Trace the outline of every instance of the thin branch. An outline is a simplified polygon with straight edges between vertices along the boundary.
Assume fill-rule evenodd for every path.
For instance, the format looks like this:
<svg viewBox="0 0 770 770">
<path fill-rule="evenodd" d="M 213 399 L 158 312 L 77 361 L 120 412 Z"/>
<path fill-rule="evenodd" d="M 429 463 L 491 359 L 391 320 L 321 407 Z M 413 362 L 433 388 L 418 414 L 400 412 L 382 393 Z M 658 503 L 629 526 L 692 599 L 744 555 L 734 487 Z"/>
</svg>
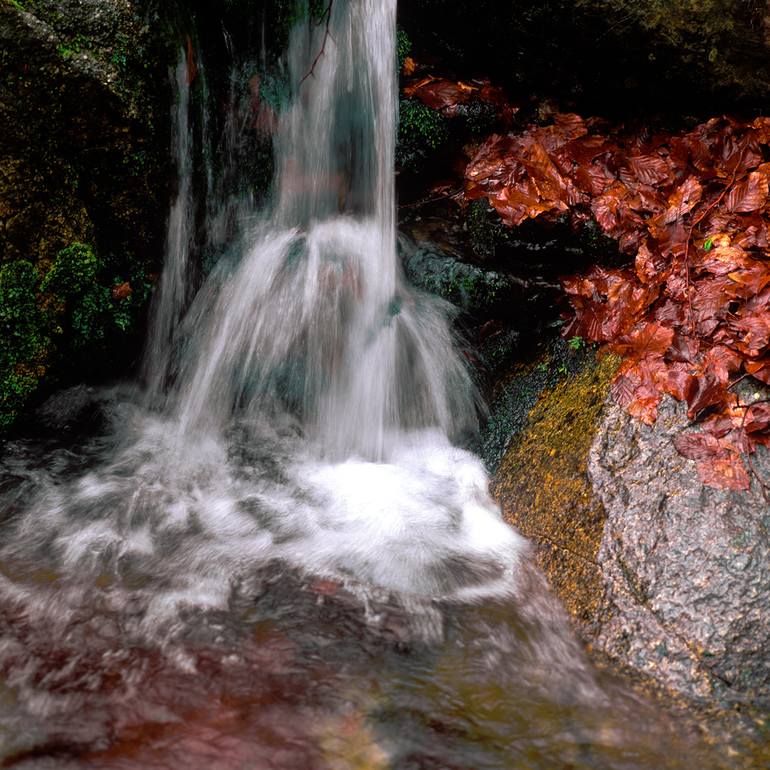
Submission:
<svg viewBox="0 0 770 770">
<path fill-rule="evenodd" d="M 320 59 L 325 53 L 327 42 L 331 36 L 330 27 L 331 18 L 334 0 L 330 0 L 321 18 L 319 24 L 325 20 L 325 28 L 324 35 L 321 47 L 313 61 L 310 69 L 299 82 L 300 87 L 305 81 L 311 77 L 315 77 L 315 69 Z"/>
<path fill-rule="evenodd" d="M 434 197 L 426 197 L 409 203 L 399 204 L 399 208 L 402 209 L 418 207 L 424 205 L 445 200 L 449 200 L 456 196 L 463 188 L 457 188 L 456 190 L 447 192 L 446 194 L 441 194 Z"/>
</svg>

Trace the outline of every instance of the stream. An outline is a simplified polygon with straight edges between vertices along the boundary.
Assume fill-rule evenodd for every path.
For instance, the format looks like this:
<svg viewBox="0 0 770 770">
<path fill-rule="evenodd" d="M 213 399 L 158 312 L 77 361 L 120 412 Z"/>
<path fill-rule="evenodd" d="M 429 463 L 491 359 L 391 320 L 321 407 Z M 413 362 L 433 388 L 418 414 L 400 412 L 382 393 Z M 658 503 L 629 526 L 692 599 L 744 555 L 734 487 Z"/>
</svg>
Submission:
<svg viewBox="0 0 770 770">
<path fill-rule="evenodd" d="M 0 483 L 0 766 L 16 768 L 101 768 L 220 770 L 356 768 L 406 770 L 719 768 L 724 766 L 688 727 L 589 662 L 560 605 L 533 564 L 528 543 L 501 520 L 482 461 L 461 447 L 476 426 L 480 400 L 453 335 L 451 307 L 408 286 L 397 258 L 394 156 L 397 97 L 395 54 L 396 0 L 337 0 L 326 24 L 298 23 L 285 60 L 293 95 L 275 122 L 276 169 L 271 203 L 261 208 L 223 198 L 209 210 L 208 243 L 221 257 L 199 291 L 193 291 L 194 206 L 188 63 L 183 49 L 175 75 L 174 149 L 179 179 L 169 218 L 166 260 L 156 295 L 142 381 L 96 392 L 89 409 L 101 417 L 85 436 L 18 439 L 5 447 Z M 223 236 L 222 221 L 237 221 L 237 234 Z"/>
</svg>

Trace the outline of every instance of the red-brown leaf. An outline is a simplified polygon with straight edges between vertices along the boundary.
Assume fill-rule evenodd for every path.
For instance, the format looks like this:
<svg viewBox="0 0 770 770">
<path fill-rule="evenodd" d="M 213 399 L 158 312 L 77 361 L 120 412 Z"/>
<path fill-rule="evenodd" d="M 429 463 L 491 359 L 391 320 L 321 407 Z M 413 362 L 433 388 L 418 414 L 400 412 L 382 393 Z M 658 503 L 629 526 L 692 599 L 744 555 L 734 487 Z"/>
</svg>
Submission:
<svg viewBox="0 0 770 770">
<path fill-rule="evenodd" d="M 751 172 L 747 178 L 733 185 L 725 199 L 725 208 L 732 213 L 750 212 L 755 211 L 763 207 L 767 200 L 768 194 L 768 178 L 761 172 Z"/>
<path fill-rule="evenodd" d="M 740 454 L 736 452 L 724 456 L 701 462 L 698 466 L 699 475 L 704 484 L 721 489 L 736 491 L 747 491 L 750 487 L 750 478 Z"/>
<path fill-rule="evenodd" d="M 759 433 L 770 429 L 770 403 L 758 403 L 751 406 L 747 411 L 745 420 L 743 425 L 747 433 Z"/>
<path fill-rule="evenodd" d="M 628 165 L 640 183 L 653 186 L 669 179 L 669 169 L 667 164 L 663 158 L 656 154 L 652 155 L 646 155 L 632 156 L 627 159 Z"/>
<path fill-rule="evenodd" d="M 663 215 L 663 223 L 668 224 L 680 219 L 694 208 L 700 200 L 702 196 L 703 189 L 699 181 L 694 176 L 690 176 L 685 181 L 669 198 L 668 203 L 668 207 Z"/>
<path fill-rule="evenodd" d="M 708 433 L 683 433 L 674 437 L 673 442 L 679 454 L 688 459 L 697 461 L 708 460 L 718 457 L 724 457 L 734 453 L 734 448 L 731 444 Z"/>
</svg>

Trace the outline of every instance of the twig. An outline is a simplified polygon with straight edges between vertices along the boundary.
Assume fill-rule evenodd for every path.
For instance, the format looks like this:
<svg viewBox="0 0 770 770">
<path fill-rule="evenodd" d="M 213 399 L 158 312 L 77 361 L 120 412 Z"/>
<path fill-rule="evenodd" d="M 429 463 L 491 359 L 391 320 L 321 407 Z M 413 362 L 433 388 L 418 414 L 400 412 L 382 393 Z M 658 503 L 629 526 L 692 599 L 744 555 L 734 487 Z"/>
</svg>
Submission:
<svg viewBox="0 0 770 770">
<path fill-rule="evenodd" d="M 320 59 L 325 53 L 326 45 L 328 40 L 331 36 L 330 31 L 330 24 L 334 0 L 330 0 L 322 16 L 322 21 L 325 17 L 325 28 L 324 35 L 321 47 L 313 61 L 310 69 L 300 81 L 299 86 L 301 86 L 310 76 L 315 77 L 315 69 Z"/>
<path fill-rule="evenodd" d="M 741 376 L 729 385 L 727 387 L 728 390 L 730 390 L 746 379 L 751 376 L 750 373 L 746 372 Z"/>
<path fill-rule="evenodd" d="M 751 476 L 756 479 L 758 483 L 763 496 L 766 502 L 770 503 L 770 484 L 766 483 L 760 476 L 754 465 L 752 455 L 751 445 L 749 445 L 749 450 L 745 454 Z M 770 399 L 761 399 L 745 405 L 738 403 L 736 407 L 744 410 L 739 431 L 744 433 L 745 425 L 749 411 L 753 406 L 757 404 L 770 403 Z M 764 523 L 760 522 L 760 523 L 764 530 Z"/>
</svg>

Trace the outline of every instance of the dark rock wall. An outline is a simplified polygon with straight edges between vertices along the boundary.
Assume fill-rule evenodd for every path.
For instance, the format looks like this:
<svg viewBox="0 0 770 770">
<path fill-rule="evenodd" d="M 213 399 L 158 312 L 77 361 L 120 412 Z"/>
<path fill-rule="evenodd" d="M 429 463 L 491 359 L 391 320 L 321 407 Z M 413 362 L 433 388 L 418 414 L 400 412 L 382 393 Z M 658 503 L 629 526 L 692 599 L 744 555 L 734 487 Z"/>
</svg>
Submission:
<svg viewBox="0 0 770 770">
<path fill-rule="evenodd" d="M 1 0 L 0 7 L 0 281 L 4 334 L 0 349 L 0 427 L 8 426 L 35 393 L 73 378 L 108 376 L 129 366 L 140 344 L 143 313 L 162 251 L 169 168 L 167 160 L 169 87 L 166 27 L 152 8 L 125 0 Z"/>
<path fill-rule="evenodd" d="M 278 105 L 283 87 L 279 58 L 291 27 L 299 17 L 295 0 L 170 0 L 0 0 L 0 329 L 0 432 L 8 428 L 35 402 L 59 386 L 126 375 L 136 363 L 142 349 L 149 300 L 162 265 L 166 220 L 175 185 L 170 125 L 173 106 L 173 71 L 181 51 L 187 52 L 193 111 L 198 230 L 214 201 L 205 198 L 207 184 L 219 200 L 237 194 L 264 195 L 270 184 L 271 148 L 269 137 L 256 129 L 248 111 L 256 103 Z M 212 254 L 195 253 L 202 275 Z M 232 136 L 235 125 L 244 127 L 242 135 Z"/>
<path fill-rule="evenodd" d="M 738 108 L 750 111 L 761 109 L 770 93 L 770 58 L 768 54 L 770 9 L 764 0 L 520 0 L 400 0 L 401 22 L 414 41 L 419 56 L 430 50 L 458 71 L 484 74 L 507 86 L 517 99 L 550 98 L 577 111 L 624 118 L 634 115 L 645 118 L 658 113 L 677 120 L 686 115 L 711 115 Z"/>
</svg>

